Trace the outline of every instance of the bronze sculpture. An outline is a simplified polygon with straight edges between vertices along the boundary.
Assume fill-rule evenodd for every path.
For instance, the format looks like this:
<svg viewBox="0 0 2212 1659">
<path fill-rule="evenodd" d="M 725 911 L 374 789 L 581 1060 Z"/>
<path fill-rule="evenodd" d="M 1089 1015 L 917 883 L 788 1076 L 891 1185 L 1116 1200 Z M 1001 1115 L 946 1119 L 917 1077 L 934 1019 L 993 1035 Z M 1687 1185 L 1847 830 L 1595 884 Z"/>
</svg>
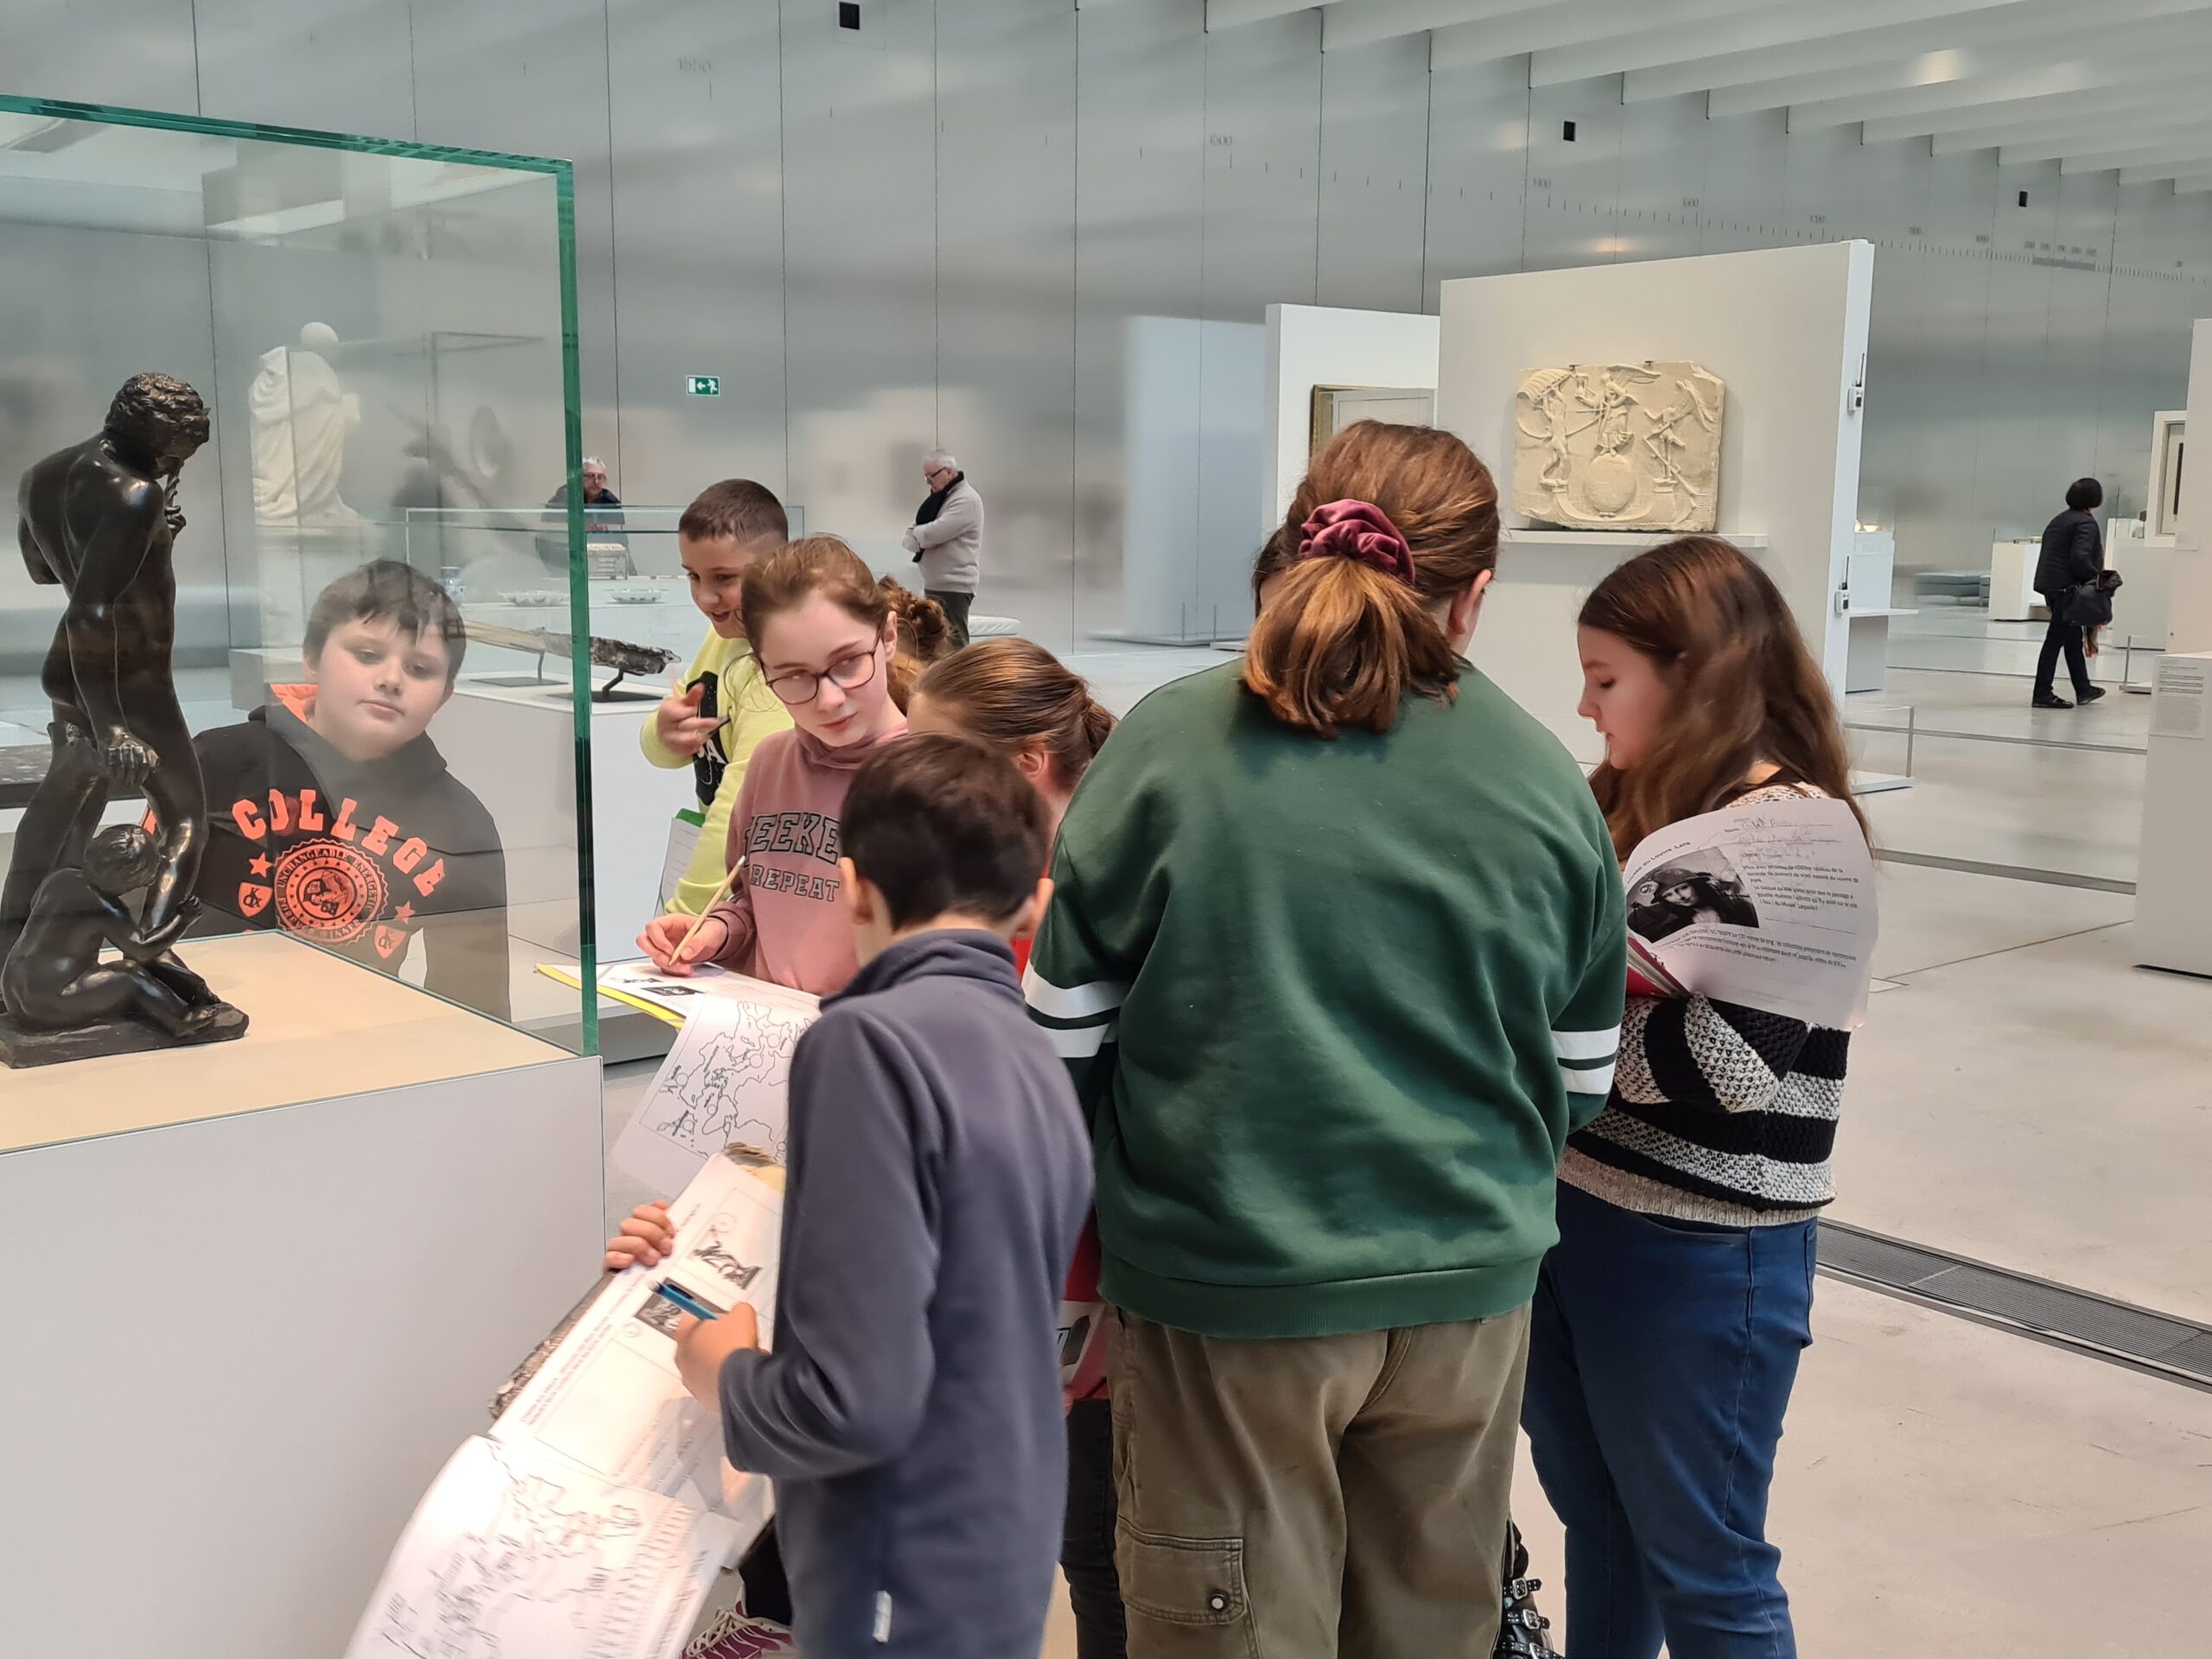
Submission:
<svg viewBox="0 0 2212 1659">
<path fill-rule="evenodd" d="M 41 675 L 51 708 L 52 762 L 23 817 L 0 901 L 0 1055 L 16 1065 L 171 1042 L 239 1036 L 246 1022 L 167 949 L 193 918 L 193 889 L 208 833 L 204 786 L 172 677 L 176 601 L 172 544 L 184 521 L 175 498 L 181 467 L 209 437 L 208 412 L 191 386 L 166 375 L 139 374 L 118 391 L 100 434 L 32 465 L 18 488 L 19 544 L 33 582 L 62 588 L 68 601 Z M 182 1010 L 154 997 L 176 1020 L 149 1020 L 151 1004 L 141 996 L 74 1025 L 60 1023 L 53 994 L 80 979 L 85 929 L 114 926 L 112 912 L 92 899 L 148 859 L 149 891 L 130 933 L 111 941 Z M 153 825 L 150 849 L 129 859 L 112 846 L 86 864 L 101 817 L 117 785 L 143 789 Z M 78 1032 L 82 1040 L 56 1046 L 25 1036 L 26 1032 Z M 6 991 L 38 987 L 20 1014 Z M 48 887 L 60 872 L 82 872 L 79 881 Z M 71 1005 L 84 1012 L 109 999 L 97 995 Z M 44 899 L 43 925 L 32 927 Z"/>
<path fill-rule="evenodd" d="M 129 1015 L 149 1020 L 178 1043 L 207 1040 L 243 1033 L 245 1015 L 210 995 L 204 982 L 165 956 L 192 918 L 188 906 L 159 932 L 145 933 L 123 901 L 123 896 L 153 880 L 158 866 L 156 838 L 142 827 L 126 825 L 101 831 L 86 849 L 81 867 L 57 869 L 41 882 L 15 951 L 0 971 L 0 992 L 12 1020 L 29 1031 L 79 1032 Z M 119 963 L 102 963 L 101 950 L 111 944 L 122 954 Z"/>
</svg>

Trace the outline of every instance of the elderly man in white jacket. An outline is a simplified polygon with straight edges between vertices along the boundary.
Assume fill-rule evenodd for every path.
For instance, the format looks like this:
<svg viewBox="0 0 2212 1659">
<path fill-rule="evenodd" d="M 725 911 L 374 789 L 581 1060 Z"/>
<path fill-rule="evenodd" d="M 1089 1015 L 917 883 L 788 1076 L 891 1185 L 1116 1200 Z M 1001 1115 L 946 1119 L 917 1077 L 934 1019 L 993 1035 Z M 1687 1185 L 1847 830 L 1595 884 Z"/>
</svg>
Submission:
<svg viewBox="0 0 2212 1659">
<path fill-rule="evenodd" d="M 920 566 L 924 593 L 944 609 L 956 650 L 969 644 L 969 613 L 979 584 L 982 541 L 985 519 L 984 505 L 951 454 L 939 451 L 925 456 L 923 465 L 929 493 L 901 543 Z"/>
</svg>

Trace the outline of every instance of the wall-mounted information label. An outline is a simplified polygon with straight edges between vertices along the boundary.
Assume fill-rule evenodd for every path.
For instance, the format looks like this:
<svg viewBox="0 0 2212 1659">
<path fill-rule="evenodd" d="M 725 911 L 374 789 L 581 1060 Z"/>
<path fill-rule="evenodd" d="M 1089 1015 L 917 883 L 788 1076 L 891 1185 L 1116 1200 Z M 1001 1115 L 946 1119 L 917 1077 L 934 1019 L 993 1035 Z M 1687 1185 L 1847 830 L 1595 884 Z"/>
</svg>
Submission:
<svg viewBox="0 0 2212 1659">
<path fill-rule="evenodd" d="M 721 393 L 721 382 L 719 375 L 692 375 L 687 377 L 686 385 L 689 396 L 705 397 L 719 397 Z"/>
<path fill-rule="evenodd" d="M 2155 677 L 2150 730 L 2152 736 L 2203 740 L 2212 735 L 2212 661 L 2202 657 L 2165 657 L 2158 664 Z"/>
</svg>

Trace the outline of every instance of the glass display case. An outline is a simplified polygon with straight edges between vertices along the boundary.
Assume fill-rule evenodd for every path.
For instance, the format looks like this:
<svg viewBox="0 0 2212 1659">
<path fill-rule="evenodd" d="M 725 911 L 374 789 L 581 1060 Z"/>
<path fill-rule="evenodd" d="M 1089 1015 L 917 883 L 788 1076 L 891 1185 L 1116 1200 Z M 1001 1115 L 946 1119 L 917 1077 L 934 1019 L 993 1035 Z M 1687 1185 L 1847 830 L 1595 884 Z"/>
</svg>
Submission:
<svg viewBox="0 0 2212 1659">
<path fill-rule="evenodd" d="M 74 1135 L 428 1081 L 595 1051 L 594 1001 L 536 970 L 556 961 L 592 979 L 590 711 L 570 695 L 533 702 L 507 696 L 521 656 L 474 629 L 502 619 L 550 636 L 563 686 L 590 679 L 589 637 L 632 607 L 594 574 L 580 490 L 572 189 L 567 162 L 30 99 L 0 98 L 0 494 L 12 556 L 0 563 L 0 863 L 55 862 L 37 804 L 67 758 L 48 723 L 74 719 L 53 692 L 60 626 L 85 577 L 77 505 L 38 533 L 38 501 L 16 481 L 60 454 L 115 451 L 111 402 L 132 378 L 155 372 L 188 384 L 206 407 L 207 437 L 164 485 L 174 541 L 130 576 L 133 596 L 174 621 L 173 684 L 205 788 L 206 830 L 196 847 L 172 846 L 181 771 L 157 754 L 143 784 L 109 754 L 95 804 L 109 827 L 145 823 L 159 849 L 152 892 L 188 882 L 198 911 L 174 954 L 248 1017 L 243 1039 L 181 1047 L 154 1037 L 135 1054 L 0 1071 L 0 1088 L 53 1095 Z M 624 581 L 671 586 L 674 520 L 642 513 L 626 542 L 655 549 Z M 460 548 L 486 538 L 517 542 L 512 580 Z M 27 1118 L 7 1145 L 35 1145 L 45 1133 Z M 696 620 L 677 584 L 661 610 Z M 159 593 L 161 557 L 174 565 L 174 601 Z"/>
<path fill-rule="evenodd" d="M 460 601 L 468 620 L 501 628 L 558 632 L 567 626 L 566 529 L 559 504 L 495 508 L 410 507 L 403 524 L 407 559 L 416 569 L 435 573 Z M 707 627 L 690 600 L 677 540 L 683 507 L 626 505 L 588 512 L 584 533 L 586 607 L 593 636 L 674 654 L 679 669 L 698 649 Z M 568 664 L 562 661 L 523 663 L 512 658 L 502 661 L 502 672 L 528 672 L 540 683 L 567 683 Z M 785 505 L 791 539 L 807 535 L 804 508 Z M 614 670 L 603 664 L 595 667 L 595 686 L 604 700 Z M 636 695 L 628 685 L 617 685 L 613 696 Z"/>
</svg>

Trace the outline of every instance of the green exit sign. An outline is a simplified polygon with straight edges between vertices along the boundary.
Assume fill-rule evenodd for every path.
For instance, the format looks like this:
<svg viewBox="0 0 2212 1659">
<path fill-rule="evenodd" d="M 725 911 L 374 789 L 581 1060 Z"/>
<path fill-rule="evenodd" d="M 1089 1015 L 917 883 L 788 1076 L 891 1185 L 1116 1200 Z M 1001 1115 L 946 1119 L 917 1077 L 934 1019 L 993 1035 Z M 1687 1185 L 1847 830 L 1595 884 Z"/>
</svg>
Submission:
<svg viewBox="0 0 2212 1659">
<path fill-rule="evenodd" d="M 721 393 L 721 380 L 718 375 L 691 375 L 687 378 L 687 391 L 690 396 L 705 397 L 719 397 Z"/>
</svg>

